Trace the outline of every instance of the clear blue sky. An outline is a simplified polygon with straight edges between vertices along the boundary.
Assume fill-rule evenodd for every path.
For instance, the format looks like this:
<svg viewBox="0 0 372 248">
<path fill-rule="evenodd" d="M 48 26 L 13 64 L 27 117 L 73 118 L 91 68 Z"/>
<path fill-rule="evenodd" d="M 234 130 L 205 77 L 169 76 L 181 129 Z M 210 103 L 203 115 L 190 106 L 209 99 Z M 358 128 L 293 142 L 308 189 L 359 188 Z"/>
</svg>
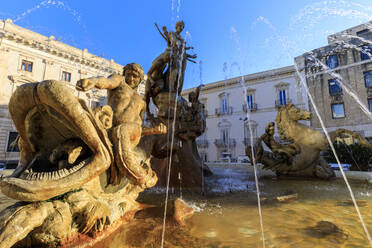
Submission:
<svg viewBox="0 0 372 248">
<path fill-rule="evenodd" d="M 372 20 L 372 0 L 337 0 L 323 1 L 301 0 L 264 0 L 260 1 L 246 0 L 127 0 L 86 1 L 70 0 L 56 1 L 22 0 L 5 0 L 1 2 L 0 18 L 4 19 L 11 18 L 19 25 L 48 36 L 53 35 L 61 41 L 79 48 L 86 48 L 92 53 L 114 60 L 123 65 L 132 62 L 138 62 L 147 71 L 151 65 L 152 60 L 163 51 L 166 45 L 154 26 L 155 21 L 161 26 L 165 25 L 170 29 L 174 29 L 175 22 L 179 19 L 183 19 L 186 25 L 184 35 L 198 56 L 198 64 L 189 63 L 186 72 L 184 89 L 199 85 L 201 81 L 208 83 L 239 75 L 263 71 L 293 64 L 293 57 L 327 44 L 327 35 Z M 291 48 L 289 57 L 277 35 L 283 39 L 285 44 Z M 272 23 L 272 28 L 266 23 Z"/>
</svg>

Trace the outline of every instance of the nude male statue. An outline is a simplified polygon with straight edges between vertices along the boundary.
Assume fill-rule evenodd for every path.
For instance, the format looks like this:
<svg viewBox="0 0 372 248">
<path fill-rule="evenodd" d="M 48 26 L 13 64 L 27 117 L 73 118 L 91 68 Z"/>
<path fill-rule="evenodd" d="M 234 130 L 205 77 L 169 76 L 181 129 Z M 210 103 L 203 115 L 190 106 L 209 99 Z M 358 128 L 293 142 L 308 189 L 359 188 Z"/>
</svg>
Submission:
<svg viewBox="0 0 372 248">
<path fill-rule="evenodd" d="M 86 91 L 95 87 L 99 89 L 108 89 L 108 105 L 113 109 L 113 126 L 110 132 L 110 137 L 114 147 L 115 160 L 116 168 L 112 168 L 111 175 L 114 184 L 119 183 L 121 175 L 125 175 L 135 182 L 143 187 L 151 187 L 155 185 L 157 181 L 157 177 L 150 167 L 143 164 L 143 161 L 140 162 L 134 149 L 138 144 L 141 138 L 142 130 L 142 120 L 146 105 L 141 96 L 136 91 L 137 86 L 144 79 L 144 73 L 142 67 L 135 63 L 130 63 L 125 66 L 123 70 L 123 75 L 112 75 L 108 77 L 97 77 L 82 79 L 77 82 L 76 86 L 77 90 Z M 146 135 L 166 132 L 165 127 L 161 126 L 156 128 L 158 132 L 152 130 L 146 130 Z"/>
<path fill-rule="evenodd" d="M 183 79 L 183 75 L 185 70 L 186 64 L 186 60 L 196 62 L 189 58 L 196 58 L 196 55 L 190 55 L 185 52 L 194 47 L 187 47 L 184 39 L 182 38 L 181 33 L 183 30 L 185 25 L 183 21 L 178 21 L 176 24 L 176 32 L 172 31 L 168 32 L 166 27 L 163 25 L 163 33 L 159 30 L 160 33 L 167 43 L 167 47 L 165 51 L 161 54 L 153 61 L 152 65 L 147 74 L 148 75 L 148 79 L 155 94 L 157 94 L 160 90 L 164 88 L 172 92 L 176 90 L 177 82 L 177 76 L 179 79 L 179 84 L 178 88 L 179 94 L 182 89 Z M 163 76 L 163 72 L 168 63 L 169 77 L 165 82 L 159 82 L 158 80 Z"/>
</svg>

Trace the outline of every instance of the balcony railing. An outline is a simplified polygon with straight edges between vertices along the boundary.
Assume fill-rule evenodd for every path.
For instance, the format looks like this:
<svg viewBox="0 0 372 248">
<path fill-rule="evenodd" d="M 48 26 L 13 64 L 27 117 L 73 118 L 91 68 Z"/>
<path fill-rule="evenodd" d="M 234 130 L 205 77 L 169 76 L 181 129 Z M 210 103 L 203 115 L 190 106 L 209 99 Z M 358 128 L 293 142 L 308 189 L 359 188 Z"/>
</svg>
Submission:
<svg viewBox="0 0 372 248">
<path fill-rule="evenodd" d="M 367 93 L 368 97 L 372 97 L 372 87 L 367 87 Z"/>
<path fill-rule="evenodd" d="M 253 104 L 250 104 L 246 105 L 248 104 L 243 104 L 242 107 L 244 112 L 247 112 L 249 110 L 253 112 L 253 111 L 257 111 L 257 104 L 255 103 L 251 103 Z"/>
<path fill-rule="evenodd" d="M 220 108 L 216 108 L 215 110 L 215 114 L 218 116 L 223 115 L 231 115 L 233 112 L 233 108 L 231 107 L 229 107 L 225 109 Z"/>
<path fill-rule="evenodd" d="M 292 103 L 292 100 L 287 98 L 286 101 L 275 100 L 275 107 L 277 108 L 288 105 L 288 104 Z"/>
<path fill-rule="evenodd" d="M 196 143 L 198 147 L 203 148 L 208 148 L 209 143 L 208 140 L 204 139 L 198 139 L 200 140 L 196 140 Z"/>
<path fill-rule="evenodd" d="M 341 92 L 336 92 L 338 93 L 334 93 L 330 95 L 331 97 L 331 99 L 333 103 L 336 102 L 343 102 L 343 93 Z"/>
<path fill-rule="evenodd" d="M 236 140 L 234 139 L 222 140 L 224 139 L 216 139 L 214 142 L 215 145 L 219 148 L 235 147 L 236 145 Z"/>
<path fill-rule="evenodd" d="M 251 145 L 251 138 L 244 138 L 243 143 L 245 146 Z M 258 139 L 257 138 L 253 138 L 253 146 L 257 141 Z"/>
</svg>

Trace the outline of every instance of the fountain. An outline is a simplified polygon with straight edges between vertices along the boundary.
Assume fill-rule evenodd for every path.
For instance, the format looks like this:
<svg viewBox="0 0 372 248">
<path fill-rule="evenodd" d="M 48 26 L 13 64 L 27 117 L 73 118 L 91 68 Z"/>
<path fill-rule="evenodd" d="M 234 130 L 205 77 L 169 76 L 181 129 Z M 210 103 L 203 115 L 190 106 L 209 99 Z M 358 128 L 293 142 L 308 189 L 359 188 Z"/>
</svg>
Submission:
<svg viewBox="0 0 372 248">
<path fill-rule="evenodd" d="M 317 177 L 323 179 L 330 179 L 335 177 L 335 173 L 320 154 L 323 150 L 324 152 L 328 146 L 328 141 L 325 136 L 318 131 L 313 130 L 306 125 L 297 122 L 300 120 L 310 120 L 312 116 L 310 112 L 297 108 L 293 104 L 289 104 L 279 109 L 276 119 L 277 129 L 283 142 L 279 142 L 274 139 L 275 127 L 274 121 L 269 123 L 264 134 L 260 137 L 254 147 L 256 160 L 263 164 L 263 169 L 269 169 L 274 171 L 279 176 Z M 347 135 L 357 137 L 359 143 L 371 149 L 372 147 L 360 134 L 346 129 L 339 129 L 329 134 L 333 143 L 334 141 Z M 246 154 L 252 159 L 251 145 L 246 148 Z M 262 141 L 273 152 L 264 151 L 262 145 Z"/>
<path fill-rule="evenodd" d="M 145 98 L 148 104 L 151 98 L 158 109 L 156 121 L 153 115 L 147 107 L 147 115 L 154 126 L 158 121 L 168 127 L 168 135 L 167 139 L 175 153 L 168 156 L 172 161 L 170 176 L 170 187 L 177 187 L 179 184 L 179 175 L 183 176 L 182 187 L 186 188 L 190 188 L 194 187 L 201 188 L 202 180 L 202 173 L 207 176 L 211 174 L 207 166 L 204 166 L 197 150 L 195 139 L 203 133 L 206 127 L 204 113 L 204 107 L 199 100 L 199 96 L 201 87 L 198 87 L 195 92 L 190 92 L 188 101 L 179 95 L 181 93 L 187 61 L 195 62 L 191 59 L 196 58 L 196 55 L 190 55 L 185 52 L 193 47 L 186 47 L 186 43 L 180 35 L 184 28 L 184 24 L 182 20 L 176 24 L 176 32 L 168 32 L 166 27 L 162 27 L 164 34 L 158 29 L 168 46 L 165 51 L 154 60 L 151 67 L 148 72 L 147 87 Z M 167 184 L 164 176 L 167 171 L 166 165 L 169 164 L 168 159 L 155 159 L 152 163 L 160 178 L 158 185 L 163 187 Z M 188 164 L 184 167 L 182 164 Z"/>
<path fill-rule="evenodd" d="M 168 32 L 163 28 L 168 47 L 165 52 L 155 59 L 148 73 L 146 100 L 152 98 L 159 110 L 156 118 L 147 112 L 151 120 L 152 127 L 142 127 L 142 114 L 146 109 L 146 104 L 135 90 L 145 76 L 141 66 L 135 63 L 127 64 L 123 69 L 123 75 L 82 79 L 77 82 L 76 89 L 80 91 L 87 91 L 95 88 L 108 90 L 108 105 L 91 109 L 66 86 L 62 82 L 51 80 L 21 85 L 13 94 L 9 103 L 9 111 L 19 134 L 18 140 L 21 156 L 17 169 L 9 176 L 1 179 L 0 184 L 2 193 L 11 198 L 22 201 L 7 208 L 0 213 L 0 247 L 23 246 L 45 246 L 50 247 L 61 246 L 92 245 L 105 238 L 124 223 L 133 218 L 136 212 L 149 206 L 136 202 L 139 193 L 146 189 L 155 186 L 162 171 L 151 159 L 177 158 L 176 163 L 184 163 L 188 166 L 172 166 L 181 171 L 184 178 L 182 187 L 201 186 L 202 168 L 204 174 L 208 173 L 208 167 L 202 165 L 196 148 L 195 139 L 205 130 L 205 120 L 203 116 L 203 106 L 198 100 L 200 88 L 190 94 L 189 102 L 178 95 L 182 88 L 186 60 L 197 56 L 184 53 L 188 49 L 180 34 L 183 28 L 183 21 L 176 24 L 177 32 Z M 184 217 L 193 212 L 179 199 L 175 203 L 174 217 L 182 225 Z M 170 170 L 166 187 L 169 188 Z M 179 171 L 171 176 L 177 178 Z M 152 168 L 159 171 L 157 175 Z"/>
<path fill-rule="evenodd" d="M 136 87 L 145 77 L 140 65 L 133 63 L 124 66 L 123 75 L 82 79 L 75 86 L 80 92 L 96 88 L 108 90 L 108 105 L 91 109 L 60 82 L 51 80 L 23 85 L 15 91 L 9 104 L 10 112 L 19 133 L 18 144 L 21 150 L 21 161 L 11 176 L 0 179 L 0 187 L 3 194 L 18 201 L 0 212 L 0 247 L 57 247 L 266 247 L 313 247 L 315 243 L 318 247 L 351 245 L 362 247 L 367 245 L 365 235 L 352 208 L 355 204 L 360 218 L 362 213 L 369 231 L 372 217 L 368 207 L 371 203 L 370 184 L 349 180 L 358 200 L 344 200 L 350 196 L 342 181 L 334 178 L 335 174 L 320 154 L 336 136 L 351 135 L 358 138 L 361 144 L 371 145 L 356 133 L 343 129 L 324 135 L 298 122 L 311 119 L 310 113 L 291 104 L 279 109 L 276 124 L 282 141 L 274 140 L 275 124 L 271 121 L 255 146 L 248 147 L 246 152 L 253 164 L 254 174 L 247 166 L 225 167 L 209 167 L 203 163 L 198 153 L 195 139 L 205 131 L 206 126 L 203 105 L 199 100 L 202 85 L 190 93 L 187 100 L 180 96 L 187 62 L 192 62 L 196 55 L 187 54 L 188 47 L 181 35 L 184 26 L 183 22 L 177 22 L 175 31 L 157 27 L 167 44 L 166 50 L 154 60 L 147 74 L 145 101 L 136 93 Z M 148 107 L 151 99 L 158 109 L 155 117 Z M 178 190 L 183 201 L 170 193 L 170 188 Z M 151 125 L 142 126 L 144 111 Z M 253 145 L 252 128 L 249 126 L 251 141 Z M 197 194 L 184 188 L 198 189 Z M 272 151 L 264 150 L 262 142 Z M 244 89 L 244 77 L 241 81 Z"/>
</svg>

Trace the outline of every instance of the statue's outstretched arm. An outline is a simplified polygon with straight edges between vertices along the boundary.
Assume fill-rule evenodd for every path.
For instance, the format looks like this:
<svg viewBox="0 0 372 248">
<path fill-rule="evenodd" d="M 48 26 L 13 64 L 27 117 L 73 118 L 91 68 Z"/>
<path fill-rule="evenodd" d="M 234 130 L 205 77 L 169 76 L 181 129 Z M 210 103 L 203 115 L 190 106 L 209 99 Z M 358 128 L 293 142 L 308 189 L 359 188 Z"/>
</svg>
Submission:
<svg viewBox="0 0 372 248">
<path fill-rule="evenodd" d="M 99 89 L 113 89 L 117 88 L 124 79 L 122 76 L 118 75 L 114 75 L 108 78 L 104 77 L 94 77 L 82 79 L 78 81 L 76 85 L 76 89 L 82 91 L 87 91 L 95 87 Z"/>
</svg>

